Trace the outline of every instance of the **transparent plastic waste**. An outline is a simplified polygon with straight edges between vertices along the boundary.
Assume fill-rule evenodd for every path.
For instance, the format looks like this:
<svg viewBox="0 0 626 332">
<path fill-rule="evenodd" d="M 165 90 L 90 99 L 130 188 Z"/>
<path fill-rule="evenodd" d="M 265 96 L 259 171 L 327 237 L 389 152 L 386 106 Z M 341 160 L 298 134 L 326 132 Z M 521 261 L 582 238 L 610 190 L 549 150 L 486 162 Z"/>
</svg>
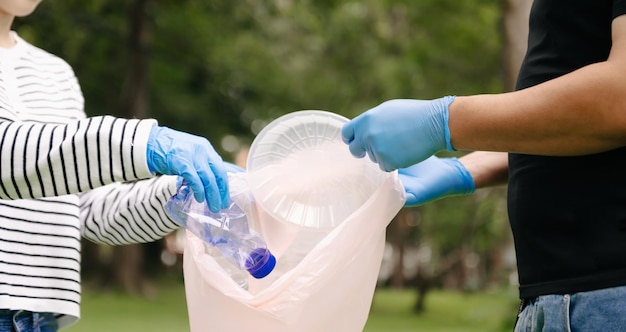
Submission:
<svg viewBox="0 0 626 332">
<path fill-rule="evenodd" d="M 369 313 L 384 249 L 386 227 L 405 202 L 404 191 L 396 173 L 383 172 L 367 158 L 354 158 L 341 140 L 341 128 L 348 120 L 342 116 L 325 111 L 307 110 L 290 113 L 274 120 L 259 133 L 251 145 L 245 172 L 229 175 L 231 198 L 246 214 L 251 227 L 263 237 L 277 260 L 273 272 L 263 279 L 248 278 L 245 290 L 229 279 L 235 279 L 222 262 L 207 252 L 207 246 L 189 232 L 185 249 L 184 273 L 191 332 L 209 331 L 306 332 L 332 331 L 353 332 L 362 331 Z"/>
<path fill-rule="evenodd" d="M 194 198 L 192 190 L 184 180 L 178 187 L 176 193 L 166 203 L 165 210 L 172 219 L 211 246 L 207 250 L 210 254 L 213 249 L 219 251 L 221 256 L 215 254 L 217 260 L 226 260 L 238 269 L 246 271 L 255 278 L 264 278 L 273 270 L 276 264 L 276 258 L 270 251 L 262 237 L 256 232 L 250 228 L 247 217 L 243 210 L 234 202 L 227 208 L 216 213 L 211 211 L 205 202 L 199 203 Z M 245 287 L 245 279 L 236 271 L 230 271 L 233 277 L 241 286 Z"/>
</svg>

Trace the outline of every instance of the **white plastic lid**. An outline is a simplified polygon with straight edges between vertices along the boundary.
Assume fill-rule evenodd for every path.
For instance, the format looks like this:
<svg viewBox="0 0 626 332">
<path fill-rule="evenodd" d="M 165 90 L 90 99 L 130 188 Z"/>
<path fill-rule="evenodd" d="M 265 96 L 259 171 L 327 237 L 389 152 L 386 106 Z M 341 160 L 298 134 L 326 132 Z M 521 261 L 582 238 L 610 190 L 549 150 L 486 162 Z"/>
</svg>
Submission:
<svg viewBox="0 0 626 332">
<path fill-rule="evenodd" d="M 330 228 L 339 224 L 367 201 L 389 174 L 380 170 L 377 165 L 366 158 L 356 158 L 351 155 L 347 145 L 341 141 L 341 128 L 349 119 L 330 112 L 315 110 L 308 110 L 289 113 L 273 121 L 260 132 L 251 145 L 247 162 L 248 179 L 251 192 L 258 204 L 269 214 L 279 220 L 311 228 Z"/>
</svg>

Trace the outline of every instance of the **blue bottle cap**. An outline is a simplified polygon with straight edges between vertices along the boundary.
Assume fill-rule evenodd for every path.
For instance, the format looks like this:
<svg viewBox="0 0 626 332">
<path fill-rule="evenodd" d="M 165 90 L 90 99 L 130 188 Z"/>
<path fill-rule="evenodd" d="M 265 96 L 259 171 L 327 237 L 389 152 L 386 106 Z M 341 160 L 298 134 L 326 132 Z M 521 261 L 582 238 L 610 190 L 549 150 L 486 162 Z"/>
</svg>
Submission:
<svg viewBox="0 0 626 332">
<path fill-rule="evenodd" d="M 246 263 L 246 268 L 249 273 L 254 277 L 258 279 L 262 278 L 268 275 L 274 268 L 276 264 L 276 258 L 268 249 L 264 248 L 258 248 L 253 250 L 250 254 L 250 259 Z"/>
</svg>

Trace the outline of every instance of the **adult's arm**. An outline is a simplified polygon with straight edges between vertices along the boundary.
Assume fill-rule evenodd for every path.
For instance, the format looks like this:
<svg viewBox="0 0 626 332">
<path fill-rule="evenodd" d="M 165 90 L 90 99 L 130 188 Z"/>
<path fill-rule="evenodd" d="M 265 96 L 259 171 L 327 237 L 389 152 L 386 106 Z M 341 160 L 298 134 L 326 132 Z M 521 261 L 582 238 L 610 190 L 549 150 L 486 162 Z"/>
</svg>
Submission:
<svg viewBox="0 0 626 332">
<path fill-rule="evenodd" d="M 508 153 L 496 152 L 479 152 L 471 153 L 459 158 L 440 158 L 433 156 L 412 166 L 398 170 L 399 178 L 403 185 L 406 195 L 405 206 L 417 206 L 431 201 L 450 196 L 473 194 L 476 188 L 482 188 L 506 183 L 508 176 Z"/>
<path fill-rule="evenodd" d="M 506 184 L 508 180 L 508 153 L 502 152 L 477 151 L 465 155 L 459 158 L 459 160 L 471 175 L 476 189 Z"/>
<path fill-rule="evenodd" d="M 477 150 L 504 151 L 529 154 L 561 156 L 567 156 L 591 154 L 626 146 L 626 80 L 623 75 L 626 71 L 626 14 L 614 19 L 612 25 L 612 46 L 608 60 L 592 64 L 560 77 L 529 88 L 511 93 L 457 97 L 449 107 L 449 127 L 452 146 L 459 150 Z"/>
</svg>

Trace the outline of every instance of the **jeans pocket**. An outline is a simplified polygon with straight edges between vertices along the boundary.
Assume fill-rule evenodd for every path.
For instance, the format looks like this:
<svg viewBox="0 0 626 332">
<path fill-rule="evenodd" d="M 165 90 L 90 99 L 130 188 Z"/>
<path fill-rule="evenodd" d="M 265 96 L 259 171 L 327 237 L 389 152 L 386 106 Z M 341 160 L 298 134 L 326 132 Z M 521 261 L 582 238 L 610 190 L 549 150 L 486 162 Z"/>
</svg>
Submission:
<svg viewBox="0 0 626 332">
<path fill-rule="evenodd" d="M 58 332 L 58 325 L 57 321 L 55 317 L 52 313 L 33 313 L 33 332 Z"/>
</svg>

